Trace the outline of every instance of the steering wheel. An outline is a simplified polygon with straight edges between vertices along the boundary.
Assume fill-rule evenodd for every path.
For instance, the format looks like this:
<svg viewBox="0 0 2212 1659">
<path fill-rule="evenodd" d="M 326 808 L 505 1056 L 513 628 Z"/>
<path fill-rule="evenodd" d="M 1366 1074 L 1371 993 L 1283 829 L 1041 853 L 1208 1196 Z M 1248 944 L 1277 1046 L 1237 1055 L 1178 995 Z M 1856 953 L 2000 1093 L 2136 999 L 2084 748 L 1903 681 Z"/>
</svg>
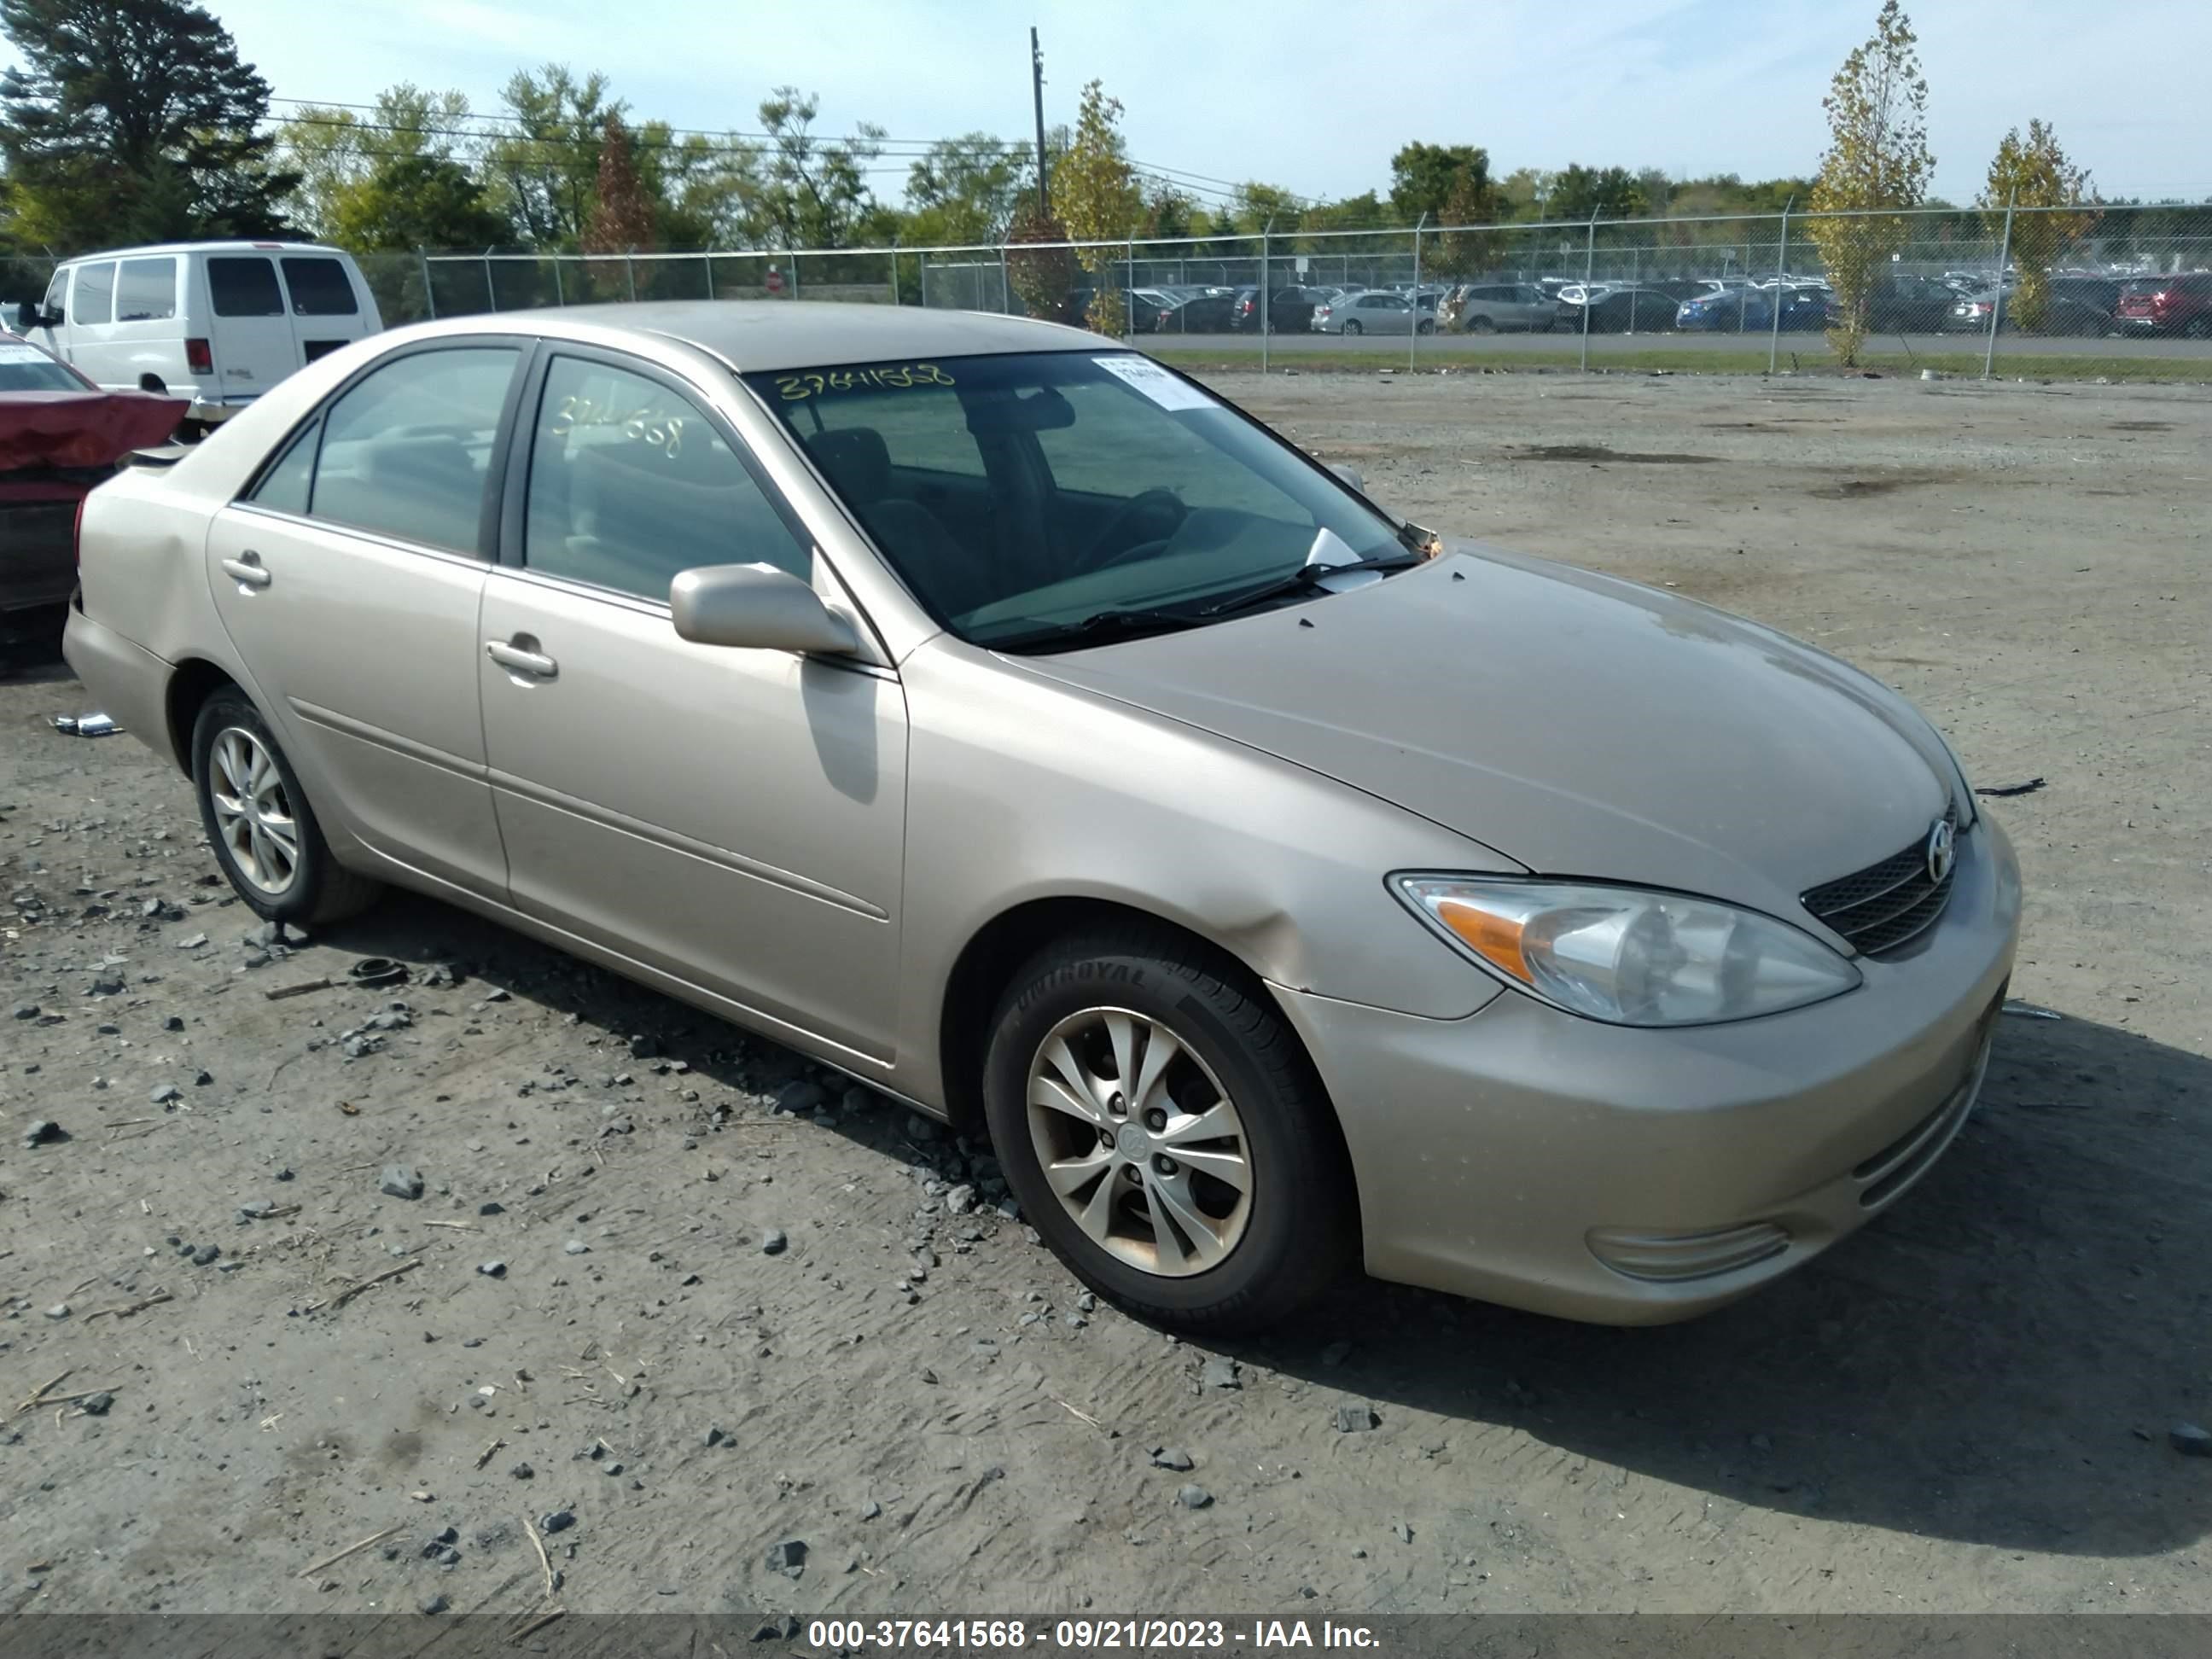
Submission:
<svg viewBox="0 0 2212 1659">
<path fill-rule="evenodd" d="M 1087 574 L 1133 561 L 1139 554 L 1148 556 L 1170 538 L 1191 510 L 1171 491 L 1164 488 L 1148 489 L 1124 503 L 1104 526 L 1088 549 L 1073 562 L 1071 575 Z M 1134 541 L 1125 546 L 1115 545 L 1122 535 L 1133 529 L 1139 532 Z M 1157 533 L 1144 533 L 1157 525 Z"/>
</svg>

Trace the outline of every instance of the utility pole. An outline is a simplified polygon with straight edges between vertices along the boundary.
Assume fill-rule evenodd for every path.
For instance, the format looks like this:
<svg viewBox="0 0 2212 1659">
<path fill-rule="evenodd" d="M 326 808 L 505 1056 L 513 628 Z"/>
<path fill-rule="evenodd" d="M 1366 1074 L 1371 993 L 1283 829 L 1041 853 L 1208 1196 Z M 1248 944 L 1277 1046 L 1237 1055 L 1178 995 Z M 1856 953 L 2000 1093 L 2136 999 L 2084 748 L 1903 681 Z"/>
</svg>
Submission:
<svg viewBox="0 0 2212 1659">
<path fill-rule="evenodd" d="M 1030 34 L 1037 179 L 1037 198 L 1041 221 L 1050 217 L 1045 146 L 1045 130 L 1042 109 L 1042 59 L 1037 29 L 1032 25 Z"/>
</svg>

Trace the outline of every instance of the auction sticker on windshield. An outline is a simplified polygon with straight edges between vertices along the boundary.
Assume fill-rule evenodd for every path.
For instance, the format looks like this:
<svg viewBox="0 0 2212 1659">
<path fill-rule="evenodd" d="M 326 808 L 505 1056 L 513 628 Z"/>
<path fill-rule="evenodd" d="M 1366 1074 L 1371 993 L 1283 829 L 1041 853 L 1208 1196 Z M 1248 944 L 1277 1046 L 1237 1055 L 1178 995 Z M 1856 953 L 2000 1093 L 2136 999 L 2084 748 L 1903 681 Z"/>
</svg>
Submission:
<svg viewBox="0 0 2212 1659">
<path fill-rule="evenodd" d="M 1161 408 L 1170 410 L 1212 408 L 1215 403 L 1206 392 L 1175 375 L 1158 363 L 1136 355 L 1095 357 L 1092 361 L 1145 395 Z"/>
</svg>

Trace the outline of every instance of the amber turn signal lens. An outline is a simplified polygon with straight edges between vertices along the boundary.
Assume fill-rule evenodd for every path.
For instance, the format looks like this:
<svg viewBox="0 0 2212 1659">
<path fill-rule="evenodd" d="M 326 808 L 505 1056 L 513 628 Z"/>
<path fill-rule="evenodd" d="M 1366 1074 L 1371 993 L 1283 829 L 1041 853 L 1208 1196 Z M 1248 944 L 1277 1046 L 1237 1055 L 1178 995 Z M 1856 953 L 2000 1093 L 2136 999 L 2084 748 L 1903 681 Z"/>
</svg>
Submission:
<svg viewBox="0 0 2212 1659">
<path fill-rule="evenodd" d="M 1533 976 L 1523 958 L 1520 944 L 1524 924 L 1446 897 L 1437 903 L 1436 915 L 1451 933 L 1492 964 L 1523 983 L 1533 983 Z"/>
</svg>

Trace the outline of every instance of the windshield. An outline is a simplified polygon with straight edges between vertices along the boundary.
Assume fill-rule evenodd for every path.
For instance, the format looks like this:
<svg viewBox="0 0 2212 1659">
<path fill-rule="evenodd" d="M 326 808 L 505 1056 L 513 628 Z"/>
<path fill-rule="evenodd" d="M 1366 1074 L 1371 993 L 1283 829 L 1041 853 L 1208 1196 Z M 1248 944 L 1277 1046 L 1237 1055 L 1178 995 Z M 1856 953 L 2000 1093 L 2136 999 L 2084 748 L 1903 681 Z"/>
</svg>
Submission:
<svg viewBox="0 0 2212 1659">
<path fill-rule="evenodd" d="M 744 377 L 805 448 L 914 593 L 951 631 L 977 644 L 1012 643 L 1114 610 L 1201 613 L 1212 602 L 1293 574 L 1311 558 L 1331 562 L 1403 554 L 1398 527 L 1298 453 L 1198 386 L 1135 353 L 1082 352 L 956 358 Z"/>
<path fill-rule="evenodd" d="M 26 342 L 0 339 L 0 392 L 82 392 L 88 389 L 87 383 L 58 361 Z"/>
</svg>

